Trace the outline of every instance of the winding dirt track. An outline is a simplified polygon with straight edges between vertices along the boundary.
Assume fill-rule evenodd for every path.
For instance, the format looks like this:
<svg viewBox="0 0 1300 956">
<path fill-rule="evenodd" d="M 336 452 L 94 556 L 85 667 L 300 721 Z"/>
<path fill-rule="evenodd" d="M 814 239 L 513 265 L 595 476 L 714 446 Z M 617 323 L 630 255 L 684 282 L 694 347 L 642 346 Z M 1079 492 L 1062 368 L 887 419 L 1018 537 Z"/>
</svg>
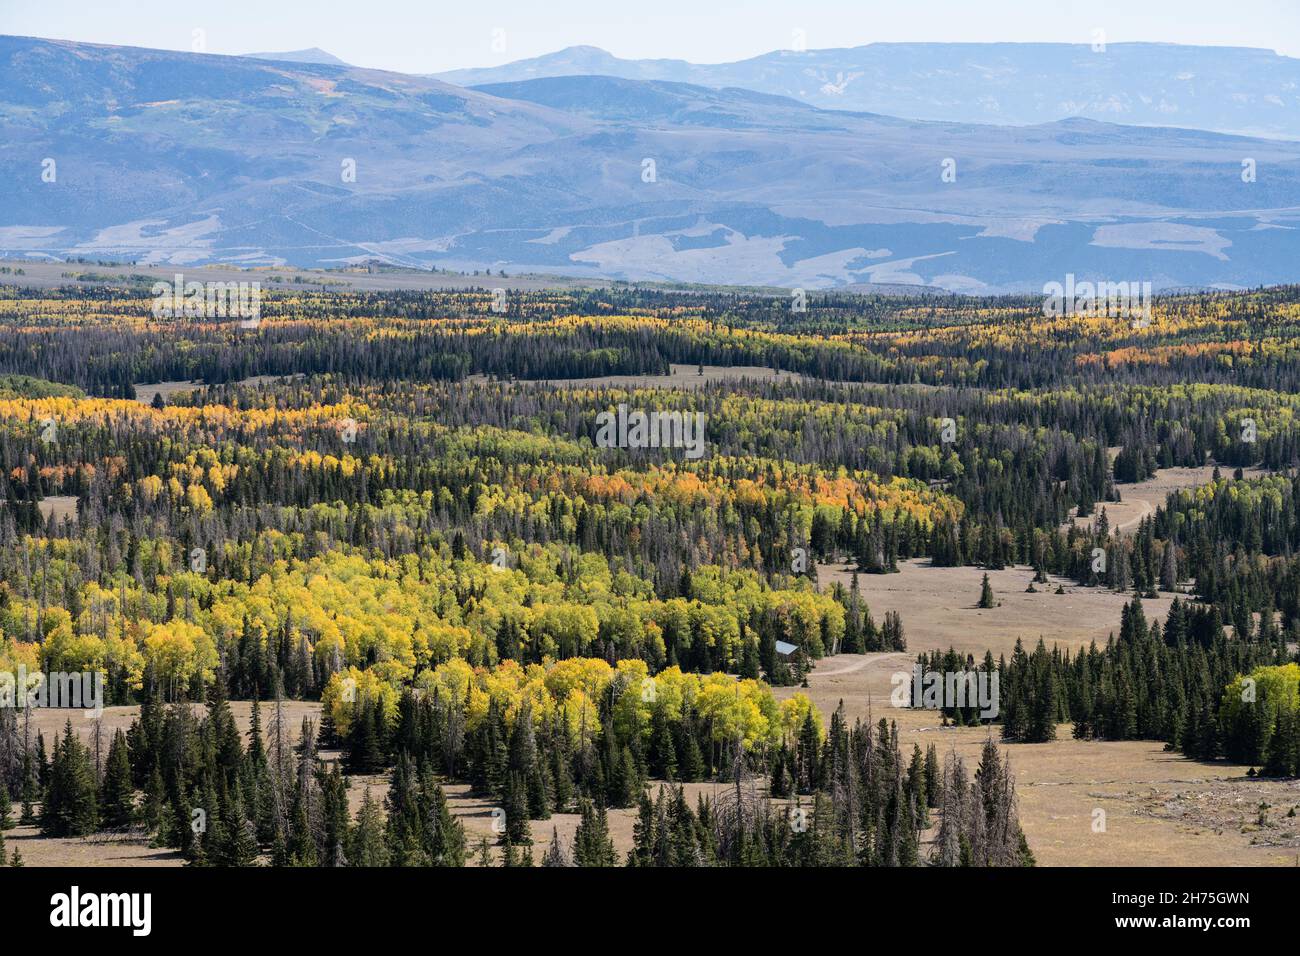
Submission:
<svg viewBox="0 0 1300 956">
<path fill-rule="evenodd" d="M 815 669 L 816 673 L 823 678 L 853 673 L 866 667 L 870 659 L 864 655 L 841 655 L 836 659 L 839 666 L 832 665 L 833 669 L 826 669 L 825 665 L 819 664 Z M 825 660 L 832 660 L 830 657 Z"/>
</svg>

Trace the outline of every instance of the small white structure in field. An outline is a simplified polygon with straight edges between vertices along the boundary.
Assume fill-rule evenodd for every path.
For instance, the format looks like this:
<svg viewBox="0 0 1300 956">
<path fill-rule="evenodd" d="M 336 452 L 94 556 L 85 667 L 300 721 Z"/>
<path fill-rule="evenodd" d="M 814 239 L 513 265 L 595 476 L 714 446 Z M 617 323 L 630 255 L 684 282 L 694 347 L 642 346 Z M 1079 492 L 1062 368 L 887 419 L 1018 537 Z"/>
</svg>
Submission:
<svg viewBox="0 0 1300 956">
<path fill-rule="evenodd" d="M 777 653 L 783 656 L 788 656 L 798 650 L 797 645 L 782 641 L 776 640 L 775 645 Z"/>
</svg>

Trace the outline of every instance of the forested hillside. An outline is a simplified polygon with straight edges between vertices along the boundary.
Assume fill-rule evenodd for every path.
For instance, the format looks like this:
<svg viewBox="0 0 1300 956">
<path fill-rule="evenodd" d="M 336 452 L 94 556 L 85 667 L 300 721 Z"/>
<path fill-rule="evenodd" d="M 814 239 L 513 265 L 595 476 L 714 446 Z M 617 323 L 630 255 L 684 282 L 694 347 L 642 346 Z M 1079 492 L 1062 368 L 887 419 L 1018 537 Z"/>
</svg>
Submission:
<svg viewBox="0 0 1300 956">
<path fill-rule="evenodd" d="M 1045 318 L 1039 301 L 815 296 L 796 314 L 787 300 L 713 292 L 514 293 L 502 313 L 490 293 L 266 293 L 257 328 L 215 319 L 155 319 L 141 288 L 32 292 L 0 286 L 0 670 L 103 673 L 108 705 L 139 707 L 130 730 L 91 754 L 76 711 L 58 739 L 34 732 L 24 711 L 0 707 L 0 785 L 50 837 L 135 828 L 197 863 L 456 865 L 489 859 L 449 811 L 443 787 L 464 782 L 502 808 L 498 855 L 511 863 L 676 865 L 1023 864 L 1033 860 L 1017 818 L 1007 752 L 989 742 L 974 778 L 955 754 L 903 750 L 889 720 L 852 721 L 772 688 L 802 685 L 825 656 L 923 650 L 924 669 L 1001 674 L 1000 734 L 1008 743 L 1051 740 L 1066 721 L 1080 738 L 1162 740 L 1197 759 L 1227 758 L 1285 775 L 1297 772 L 1300 609 L 1298 436 L 1300 292 L 1296 288 L 1159 298 L 1150 325 L 1079 315 Z M 856 584 L 818 582 L 818 563 L 846 563 L 860 575 L 887 575 L 917 557 L 942 567 L 1024 568 L 1132 596 L 1111 645 L 1079 654 L 1045 644 L 1002 660 L 941 653 L 899 613 L 874 613 Z M 1105 514 L 1132 485 L 1168 467 L 1221 469 L 1120 533 Z M 701 424 L 703 454 L 693 458 L 672 442 L 604 441 L 608 419 L 631 409 Z M 579 835 L 532 853 L 529 821 L 580 813 Z M 615 854 L 606 813 L 637 808 L 635 848 Z M 349 811 L 351 778 L 379 775 L 388 793 Z M 319 700 L 321 720 L 291 728 L 283 704 Z M 1162 593 L 1178 595 L 1166 621 L 1148 621 L 1141 602 Z M 240 732 L 229 702 L 256 701 L 252 729 Z M 717 781 L 717 794 L 689 802 L 681 785 Z M 135 400 L 135 384 L 173 383 L 149 404 Z M 1239 706 L 1235 683 L 1248 677 L 1260 696 Z M 974 708 L 944 708 L 948 720 L 978 724 Z"/>
</svg>

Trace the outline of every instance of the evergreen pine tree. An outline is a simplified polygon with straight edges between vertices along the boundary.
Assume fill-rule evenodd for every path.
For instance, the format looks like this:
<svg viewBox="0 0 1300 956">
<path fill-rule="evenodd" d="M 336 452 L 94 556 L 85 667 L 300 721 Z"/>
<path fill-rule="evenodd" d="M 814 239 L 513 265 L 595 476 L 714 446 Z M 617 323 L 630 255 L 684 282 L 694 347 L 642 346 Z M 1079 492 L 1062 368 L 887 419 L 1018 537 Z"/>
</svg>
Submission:
<svg viewBox="0 0 1300 956">
<path fill-rule="evenodd" d="M 580 821 L 575 834 L 573 857 L 574 865 L 582 867 L 608 867 L 616 865 L 616 853 L 608 828 L 607 814 L 603 806 L 595 807 L 591 801 L 585 799 L 580 802 Z"/>
<path fill-rule="evenodd" d="M 362 867 L 386 867 L 390 860 L 384 837 L 384 823 L 382 810 L 378 801 L 374 798 L 368 786 L 363 797 L 362 806 L 358 809 L 354 826 L 349 830 L 347 846 L 348 865 Z"/>
<path fill-rule="evenodd" d="M 41 830 L 48 836 L 86 836 L 98 828 L 98 809 L 94 774 L 88 751 L 74 734 L 70 720 L 66 722 L 64 736 L 57 742 L 49 771 L 41 814 Z"/>
<path fill-rule="evenodd" d="M 125 734 L 119 729 L 115 733 L 109 749 L 100 802 L 104 825 L 111 828 L 125 827 L 131 823 L 134 813 L 134 792 Z"/>
</svg>

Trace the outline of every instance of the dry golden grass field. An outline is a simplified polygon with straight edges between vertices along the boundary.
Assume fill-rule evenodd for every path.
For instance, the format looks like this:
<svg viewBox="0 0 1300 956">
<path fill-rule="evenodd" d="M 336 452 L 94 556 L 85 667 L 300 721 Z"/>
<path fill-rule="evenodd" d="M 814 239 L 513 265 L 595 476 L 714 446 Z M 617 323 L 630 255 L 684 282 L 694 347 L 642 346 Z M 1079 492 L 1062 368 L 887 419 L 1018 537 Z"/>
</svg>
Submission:
<svg viewBox="0 0 1300 956">
<path fill-rule="evenodd" d="M 38 502 L 38 507 L 43 518 L 47 520 L 53 516 L 57 522 L 66 518 L 77 519 L 77 504 L 78 500 L 76 496 L 49 496 Z"/>
<path fill-rule="evenodd" d="M 170 401 L 173 396 L 190 392 L 205 390 L 208 386 L 200 381 L 169 381 L 149 384 L 133 384 L 136 400 L 142 404 L 151 405 L 157 395 L 161 394 L 164 402 Z M 259 375 L 238 380 L 237 385 L 254 386 L 280 381 L 281 376 Z M 289 377 L 298 378 L 304 377 L 300 373 Z"/>
<path fill-rule="evenodd" d="M 1199 467 L 1178 467 L 1159 470 L 1155 475 L 1143 482 L 1116 485 L 1122 500 L 1118 502 L 1098 502 L 1093 515 L 1085 519 L 1073 518 L 1067 523 L 1079 524 L 1092 528 L 1104 508 L 1112 532 L 1130 533 L 1135 530 L 1142 519 L 1154 514 L 1156 509 L 1164 505 L 1167 497 L 1172 492 L 1207 484 L 1212 480 L 1215 465 L 1207 465 Z M 1260 477 L 1270 472 L 1259 468 L 1242 469 L 1244 478 Z M 1222 477 L 1230 477 L 1234 471 L 1231 467 L 1224 466 L 1219 469 Z"/>
<path fill-rule="evenodd" d="M 1198 763 L 1164 751 L 1157 742 L 1088 742 L 1073 740 L 1068 724 L 1058 727 L 1058 739 L 1053 743 L 1005 745 L 1004 750 L 1016 774 L 1021 824 L 1040 865 L 1059 866 L 1300 865 L 1300 817 L 1286 815 L 1300 803 L 1300 781 L 1257 780 L 1245 776 L 1245 767 Z M 973 771 L 988 730 L 981 728 L 943 728 L 935 712 L 895 708 L 890 704 L 891 674 L 910 671 L 915 657 L 909 652 L 830 657 L 818 663 L 804 692 L 827 715 L 843 701 L 846 717 L 877 721 L 882 717 L 897 723 L 905 757 L 916 743 L 924 750 L 933 743 L 941 756 L 956 751 Z M 1094 811 L 1105 811 L 1105 832 L 1094 831 Z M 800 688 L 777 688 L 777 697 L 786 698 Z M 1260 803 L 1269 804 L 1260 826 Z"/>
<path fill-rule="evenodd" d="M 1049 576 L 1051 583 L 1036 585 L 1036 593 L 1025 592 L 1034 574 L 1031 568 L 1021 567 L 987 572 L 998 606 L 990 609 L 977 608 L 984 570 L 974 567 L 933 567 L 928 558 L 900 562 L 900 573 L 883 575 L 858 574 L 859 590 L 878 624 L 888 610 L 901 614 L 909 649 L 915 652 L 952 649 L 982 658 L 986 650 L 1010 656 L 1018 638 L 1030 652 L 1039 639 L 1073 649 L 1095 640 L 1101 648 L 1112 632 L 1118 632 L 1122 608 L 1131 597 L 1100 588 L 1080 587 L 1066 579 Z M 837 580 L 847 588 L 852 579 L 852 564 L 817 565 L 819 583 L 824 589 Z M 1162 592 L 1157 598 L 1142 601 L 1148 620 L 1165 618 L 1173 596 Z M 1066 594 L 1053 593 L 1060 584 Z"/>
<path fill-rule="evenodd" d="M 570 388 L 659 388 L 692 389 L 719 382 L 736 382 L 744 380 L 760 382 L 798 382 L 803 378 L 799 373 L 777 370 L 763 366 L 722 366 L 704 365 L 702 375 L 700 365 L 672 364 L 670 373 L 662 375 L 614 375 L 586 378 L 547 380 L 531 380 L 528 384 L 542 384 Z M 468 376 L 473 381 L 487 381 L 487 376 Z"/>
</svg>

